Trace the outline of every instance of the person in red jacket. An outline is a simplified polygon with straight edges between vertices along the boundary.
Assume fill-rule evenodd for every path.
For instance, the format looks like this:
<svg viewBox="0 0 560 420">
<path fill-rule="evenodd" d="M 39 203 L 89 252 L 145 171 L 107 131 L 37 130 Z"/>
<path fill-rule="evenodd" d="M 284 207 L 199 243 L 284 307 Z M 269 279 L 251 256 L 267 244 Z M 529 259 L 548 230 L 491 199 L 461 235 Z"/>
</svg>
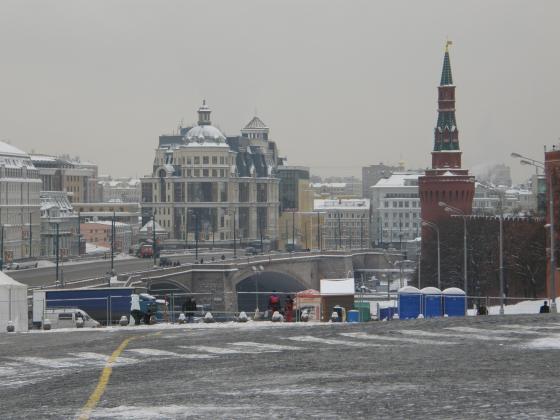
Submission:
<svg viewBox="0 0 560 420">
<path fill-rule="evenodd" d="M 275 311 L 280 311 L 280 299 L 275 290 L 274 290 L 270 296 L 269 295 L 268 308 L 271 316 L 273 315 Z"/>
</svg>

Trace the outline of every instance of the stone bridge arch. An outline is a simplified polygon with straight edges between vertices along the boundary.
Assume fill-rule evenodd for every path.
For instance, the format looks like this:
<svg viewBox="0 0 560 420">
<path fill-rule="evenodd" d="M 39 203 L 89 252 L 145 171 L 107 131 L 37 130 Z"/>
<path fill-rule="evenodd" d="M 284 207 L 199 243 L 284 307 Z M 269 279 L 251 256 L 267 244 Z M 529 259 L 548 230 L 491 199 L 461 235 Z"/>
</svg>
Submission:
<svg viewBox="0 0 560 420">
<path fill-rule="evenodd" d="M 268 298 L 272 291 L 276 290 L 280 293 L 288 293 L 292 294 L 298 291 L 308 289 L 313 287 L 309 278 L 294 270 L 284 270 L 274 266 L 270 267 L 263 265 L 264 270 L 259 272 L 253 271 L 250 267 L 238 271 L 232 274 L 226 287 L 230 288 L 230 294 L 231 298 L 227 304 L 236 311 L 243 310 L 252 312 L 256 306 L 262 311 L 266 311 Z M 254 291 L 259 291 L 258 296 L 255 296 Z"/>
</svg>

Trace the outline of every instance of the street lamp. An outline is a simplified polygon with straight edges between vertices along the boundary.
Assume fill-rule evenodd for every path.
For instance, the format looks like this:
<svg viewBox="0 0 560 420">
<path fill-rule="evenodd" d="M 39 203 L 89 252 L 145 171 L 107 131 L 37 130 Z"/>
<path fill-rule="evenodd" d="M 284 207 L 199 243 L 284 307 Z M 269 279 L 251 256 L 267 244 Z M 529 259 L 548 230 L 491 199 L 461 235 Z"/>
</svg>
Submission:
<svg viewBox="0 0 560 420">
<path fill-rule="evenodd" d="M 468 291 L 467 268 L 467 226 L 466 221 L 467 215 L 461 209 L 451 206 L 441 200 L 438 204 L 439 206 L 444 208 L 445 212 L 452 213 L 451 217 L 459 217 L 463 219 L 464 229 L 463 241 L 464 249 L 464 259 L 463 263 L 464 267 L 464 290 L 467 297 L 468 295 Z"/>
<path fill-rule="evenodd" d="M 435 231 L 437 236 L 437 279 L 438 289 L 441 289 L 441 277 L 440 254 L 440 240 L 439 227 L 434 223 L 429 221 L 423 220 L 421 220 L 422 226 L 428 227 Z"/>
<path fill-rule="evenodd" d="M 199 222 L 197 213 L 193 210 L 188 209 L 188 214 L 194 215 L 193 216 L 195 220 L 195 260 L 198 261 L 198 245 L 199 237 L 198 239 L 199 233 Z"/>
<path fill-rule="evenodd" d="M 538 175 L 538 168 L 543 169 L 546 178 L 550 178 L 547 187 L 549 191 L 549 210 L 550 218 L 549 223 L 545 225 L 545 228 L 549 228 L 550 232 L 550 278 L 551 288 L 550 286 L 551 294 L 551 313 L 557 313 L 556 297 L 556 283 L 555 279 L 556 273 L 555 239 L 554 216 L 554 197 L 552 185 L 552 174 L 547 176 L 546 171 L 546 167 L 544 163 L 515 153 L 511 153 L 511 156 L 515 158 L 520 158 L 520 164 L 534 166 Z"/>
<path fill-rule="evenodd" d="M 251 268 L 255 274 L 255 314 L 259 312 L 258 297 L 259 296 L 258 291 L 258 279 L 261 274 L 264 271 L 264 267 L 261 265 L 257 266 L 251 266 Z"/>
</svg>

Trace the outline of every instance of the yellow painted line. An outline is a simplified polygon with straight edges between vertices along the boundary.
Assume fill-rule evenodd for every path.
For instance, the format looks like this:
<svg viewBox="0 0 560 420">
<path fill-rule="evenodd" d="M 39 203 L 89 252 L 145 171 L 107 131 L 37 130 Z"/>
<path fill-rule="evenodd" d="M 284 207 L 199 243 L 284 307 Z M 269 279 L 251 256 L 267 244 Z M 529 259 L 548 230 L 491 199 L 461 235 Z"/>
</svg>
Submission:
<svg viewBox="0 0 560 420">
<path fill-rule="evenodd" d="M 96 407 L 104 393 L 112 373 L 112 367 L 116 360 L 121 354 L 132 340 L 146 337 L 146 335 L 141 336 L 131 337 L 124 340 L 114 351 L 109 358 L 102 372 L 97 385 L 86 403 L 82 408 L 79 416 L 79 420 L 88 420 L 94 408 Z M 153 334 L 156 335 L 162 334 L 161 332 Z"/>
</svg>

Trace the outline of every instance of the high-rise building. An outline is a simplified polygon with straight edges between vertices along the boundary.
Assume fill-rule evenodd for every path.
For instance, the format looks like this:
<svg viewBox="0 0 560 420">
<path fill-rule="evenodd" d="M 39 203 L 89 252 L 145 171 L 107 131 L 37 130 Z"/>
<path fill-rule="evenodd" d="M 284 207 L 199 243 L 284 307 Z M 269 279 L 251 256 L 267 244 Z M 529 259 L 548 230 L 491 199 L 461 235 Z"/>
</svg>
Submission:
<svg viewBox="0 0 560 420">
<path fill-rule="evenodd" d="M 277 176 L 280 180 L 279 187 L 280 212 L 301 210 L 300 198 L 306 189 L 310 189 L 309 184 L 310 173 L 308 167 L 298 166 L 284 166 L 282 165 L 277 167 Z"/>
<path fill-rule="evenodd" d="M 247 242 L 261 237 L 271 241 L 276 239 L 279 202 L 278 195 L 278 179 L 275 175 L 277 162 L 276 144 L 269 139 L 269 128 L 257 117 L 241 130 L 242 136 L 226 138 L 222 132 L 211 124 L 211 111 L 205 103 L 198 109 L 198 124 L 186 131 L 184 135 L 161 136 L 159 146 L 156 150 L 151 175 L 141 178 L 142 192 L 142 226 L 152 218 L 169 233 L 170 240 L 192 240 L 196 237 L 200 240 L 231 241 L 235 238 Z"/>
<path fill-rule="evenodd" d="M 448 48 L 449 42 L 445 50 L 441 81 L 438 90 L 438 115 L 437 124 L 434 133 L 434 145 L 432 153 L 432 167 L 426 171 L 424 176 L 419 177 L 419 190 L 421 206 L 421 218 L 427 221 L 436 222 L 451 216 L 440 203 L 445 203 L 456 208 L 465 214 L 471 214 L 475 185 L 474 177 L 470 176 L 468 169 L 461 169 L 461 153 L 459 143 L 459 134 L 455 114 L 455 86 L 453 82 Z M 433 233 L 426 228 L 422 230 L 422 239 Z"/>
<path fill-rule="evenodd" d="M 28 154 L 9 144 L 0 141 L 0 254 L 1 266 L 14 260 L 39 256 L 41 243 L 40 204 L 41 179 L 39 177 L 39 173 Z"/>
</svg>

